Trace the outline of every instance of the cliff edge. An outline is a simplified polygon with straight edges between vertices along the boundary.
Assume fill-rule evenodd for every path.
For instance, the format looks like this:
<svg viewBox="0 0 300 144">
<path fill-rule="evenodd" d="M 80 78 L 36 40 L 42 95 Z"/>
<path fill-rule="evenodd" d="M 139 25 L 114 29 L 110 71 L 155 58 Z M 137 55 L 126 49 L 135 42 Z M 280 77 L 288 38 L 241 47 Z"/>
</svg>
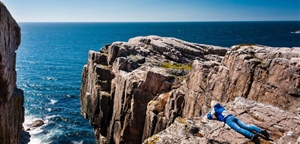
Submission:
<svg viewBox="0 0 300 144">
<path fill-rule="evenodd" d="M 20 28 L 7 9 L 4 4 L 0 2 L 0 51 L 0 109 L 0 144 L 6 144 L 19 143 L 19 140 L 22 134 L 22 124 L 24 120 L 24 106 L 23 108 L 24 100 L 23 91 L 17 88 L 16 83 L 16 54 L 15 52 L 20 44 Z"/>
<path fill-rule="evenodd" d="M 257 45 L 238 45 L 228 48 L 192 43 L 173 38 L 154 36 L 134 37 L 127 42 L 116 42 L 106 45 L 98 52 L 90 51 L 87 64 L 83 67 L 81 93 L 80 98 L 82 115 L 89 119 L 95 133 L 98 143 L 142 143 L 148 138 L 164 130 L 175 122 L 181 117 L 191 119 L 205 115 L 208 111 L 211 100 L 215 100 L 226 103 L 234 101 L 237 96 L 278 107 L 290 113 L 297 113 L 299 109 L 300 85 L 300 48 L 275 48 Z M 276 141 L 281 138 L 271 134 Z"/>
</svg>

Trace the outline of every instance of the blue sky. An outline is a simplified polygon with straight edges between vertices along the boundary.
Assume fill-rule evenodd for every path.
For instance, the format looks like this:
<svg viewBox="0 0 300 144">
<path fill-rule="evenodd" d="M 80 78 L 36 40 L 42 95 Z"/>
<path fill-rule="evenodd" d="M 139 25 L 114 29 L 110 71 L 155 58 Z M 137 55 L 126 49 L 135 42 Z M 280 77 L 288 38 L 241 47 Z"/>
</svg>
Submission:
<svg viewBox="0 0 300 144">
<path fill-rule="evenodd" d="M 295 20 L 299 21 L 300 17 L 300 0 L 1 0 L 5 4 L 15 19 L 19 22 L 123 22 L 176 21 L 262 21 L 285 20 Z"/>
</svg>

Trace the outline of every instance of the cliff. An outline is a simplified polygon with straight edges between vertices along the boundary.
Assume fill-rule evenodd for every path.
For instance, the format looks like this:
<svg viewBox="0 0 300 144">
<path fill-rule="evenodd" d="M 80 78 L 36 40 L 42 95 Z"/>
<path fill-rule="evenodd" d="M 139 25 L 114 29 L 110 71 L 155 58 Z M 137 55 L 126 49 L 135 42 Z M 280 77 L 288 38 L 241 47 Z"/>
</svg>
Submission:
<svg viewBox="0 0 300 144">
<path fill-rule="evenodd" d="M 19 143 L 19 139 L 21 135 L 22 131 L 22 124 L 24 120 L 24 109 L 23 105 L 24 101 L 23 91 L 17 88 L 16 83 L 16 72 L 15 68 L 16 64 L 16 54 L 15 52 L 20 44 L 20 28 L 12 17 L 7 9 L 1 1 L 0 3 L 0 63 L 0 144 L 6 144 Z"/>
<path fill-rule="evenodd" d="M 82 115 L 90 120 L 90 122 L 93 127 L 98 143 L 141 143 L 152 135 L 156 134 L 165 129 L 180 117 L 191 119 L 202 116 L 208 112 L 210 101 L 215 100 L 227 103 L 235 100 L 236 97 L 241 97 L 272 105 L 280 108 L 291 113 L 297 112 L 299 105 L 299 60 L 300 48 L 274 48 L 256 45 L 238 45 L 231 48 L 224 48 L 215 46 L 192 43 L 177 39 L 154 36 L 132 38 L 127 42 L 116 42 L 105 46 L 98 52 L 90 51 L 87 65 L 84 66 L 82 76 L 82 85 L 80 98 Z M 281 138 L 270 134 L 277 140 Z M 269 115 L 263 115 L 265 118 Z"/>
</svg>

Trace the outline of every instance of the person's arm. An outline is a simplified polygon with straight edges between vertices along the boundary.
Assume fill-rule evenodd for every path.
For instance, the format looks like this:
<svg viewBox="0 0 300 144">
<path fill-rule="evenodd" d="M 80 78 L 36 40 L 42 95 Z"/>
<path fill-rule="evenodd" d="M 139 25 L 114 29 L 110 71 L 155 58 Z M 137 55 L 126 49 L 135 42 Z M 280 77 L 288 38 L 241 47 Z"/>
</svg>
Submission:
<svg viewBox="0 0 300 144">
<path fill-rule="evenodd" d="M 205 124 L 209 122 L 210 119 L 211 121 L 210 117 L 211 119 L 211 110 L 209 113 L 202 117 L 201 122 Z"/>
<path fill-rule="evenodd" d="M 207 114 L 207 119 L 212 120 L 218 120 L 218 118 L 216 117 L 214 108 L 210 109 L 212 110 Z"/>
<path fill-rule="evenodd" d="M 211 111 L 207 114 L 206 118 L 207 116 L 207 119 L 212 120 L 213 118 L 211 112 Z"/>
</svg>

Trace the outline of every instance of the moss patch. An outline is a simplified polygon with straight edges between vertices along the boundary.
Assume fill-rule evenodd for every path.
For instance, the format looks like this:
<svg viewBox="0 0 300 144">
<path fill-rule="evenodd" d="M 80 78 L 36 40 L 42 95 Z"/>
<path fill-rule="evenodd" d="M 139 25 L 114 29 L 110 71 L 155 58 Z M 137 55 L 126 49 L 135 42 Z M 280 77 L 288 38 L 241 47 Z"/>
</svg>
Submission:
<svg viewBox="0 0 300 144">
<path fill-rule="evenodd" d="M 191 64 L 185 64 L 173 63 L 173 64 L 169 62 L 167 63 L 162 63 L 160 66 L 163 68 L 167 68 L 165 69 L 169 68 L 174 69 L 178 69 L 182 70 L 183 69 L 192 70 L 192 68 Z"/>
</svg>

